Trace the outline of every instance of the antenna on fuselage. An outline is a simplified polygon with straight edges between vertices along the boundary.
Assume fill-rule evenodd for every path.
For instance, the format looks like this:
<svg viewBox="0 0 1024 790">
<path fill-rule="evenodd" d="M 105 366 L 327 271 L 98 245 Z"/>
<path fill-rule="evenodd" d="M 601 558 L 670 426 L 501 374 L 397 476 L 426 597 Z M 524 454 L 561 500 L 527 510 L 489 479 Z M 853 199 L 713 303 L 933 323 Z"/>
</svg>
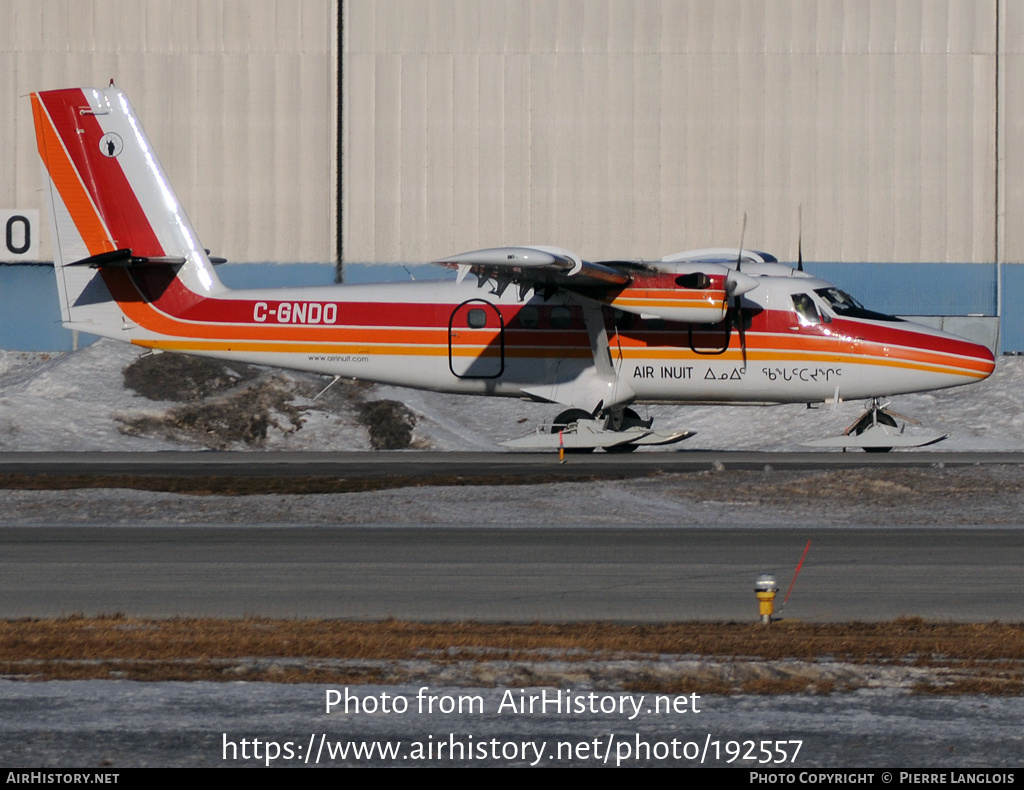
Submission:
<svg viewBox="0 0 1024 790">
<path fill-rule="evenodd" d="M 802 256 L 802 203 L 798 207 L 798 262 L 797 271 L 804 272 Z"/>
</svg>

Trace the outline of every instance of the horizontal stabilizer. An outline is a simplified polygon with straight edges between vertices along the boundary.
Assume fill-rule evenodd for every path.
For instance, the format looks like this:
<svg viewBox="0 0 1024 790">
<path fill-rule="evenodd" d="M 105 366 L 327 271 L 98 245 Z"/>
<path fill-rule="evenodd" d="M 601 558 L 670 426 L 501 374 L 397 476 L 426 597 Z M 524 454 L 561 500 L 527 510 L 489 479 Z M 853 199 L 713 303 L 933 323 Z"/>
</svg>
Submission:
<svg viewBox="0 0 1024 790">
<path fill-rule="evenodd" d="M 134 256 L 131 249 L 120 249 L 94 255 L 66 265 L 73 266 L 88 266 L 94 268 L 130 268 L 151 265 L 183 265 L 186 261 L 185 257 L 171 256 Z"/>
</svg>

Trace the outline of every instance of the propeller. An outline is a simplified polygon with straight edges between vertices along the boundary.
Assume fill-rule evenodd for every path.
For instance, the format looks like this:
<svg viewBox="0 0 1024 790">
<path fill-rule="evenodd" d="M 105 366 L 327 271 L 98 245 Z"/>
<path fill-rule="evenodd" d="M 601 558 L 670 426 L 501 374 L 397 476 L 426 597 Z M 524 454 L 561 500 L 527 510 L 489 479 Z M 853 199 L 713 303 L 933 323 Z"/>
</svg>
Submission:
<svg viewBox="0 0 1024 790">
<path fill-rule="evenodd" d="M 746 371 L 747 363 L 747 355 L 744 323 L 742 309 L 742 292 L 737 288 L 733 288 L 734 296 L 733 303 L 740 342 L 744 373 Z M 740 239 L 735 270 L 737 274 L 741 273 L 741 264 L 743 253 L 743 247 L 747 217 L 746 212 L 744 212 Z"/>
</svg>

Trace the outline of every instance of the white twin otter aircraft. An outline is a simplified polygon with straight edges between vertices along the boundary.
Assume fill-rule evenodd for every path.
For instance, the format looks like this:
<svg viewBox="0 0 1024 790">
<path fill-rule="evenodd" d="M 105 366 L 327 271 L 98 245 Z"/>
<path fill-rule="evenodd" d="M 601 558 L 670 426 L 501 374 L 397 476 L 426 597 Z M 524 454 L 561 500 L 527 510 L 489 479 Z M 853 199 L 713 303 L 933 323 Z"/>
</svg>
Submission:
<svg viewBox="0 0 1024 790">
<path fill-rule="evenodd" d="M 516 246 L 461 253 L 436 262 L 459 270 L 456 282 L 446 281 L 237 290 L 222 286 L 208 253 L 197 238 L 124 92 L 113 87 L 45 91 L 31 96 L 38 147 L 48 178 L 56 273 L 64 326 L 146 347 L 438 391 L 523 398 L 565 405 L 555 424 L 507 445 L 518 448 L 621 451 L 676 442 L 692 434 L 657 432 L 630 407 L 638 403 L 818 403 L 870 398 L 871 408 L 842 435 L 815 444 L 877 451 L 933 443 L 943 435 L 906 435 L 878 398 L 978 382 L 994 371 L 993 353 L 986 347 L 925 326 L 870 311 L 836 287 L 762 253 L 732 249 L 691 251 L 648 262 L 590 262 L 557 247 Z"/>
</svg>

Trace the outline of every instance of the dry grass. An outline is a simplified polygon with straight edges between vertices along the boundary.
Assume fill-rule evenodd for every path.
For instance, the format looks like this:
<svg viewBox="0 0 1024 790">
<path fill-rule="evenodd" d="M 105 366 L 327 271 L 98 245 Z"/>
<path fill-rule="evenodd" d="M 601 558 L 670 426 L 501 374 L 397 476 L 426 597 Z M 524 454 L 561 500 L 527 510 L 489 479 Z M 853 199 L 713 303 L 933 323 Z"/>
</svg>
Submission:
<svg viewBox="0 0 1024 790">
<path fill-rule="evenodd" d="M 515 659 L 538 650 L 564 653 L 566 661 L 576 654 L 604 658 L 659 654 L 718 656 L 749 656 L 769 660 L 793 658 L 811 660 L 824 656 L 849 661 L 905 660 L 1024 661 L 1024 626 L 997 623 L 983 624 L 935 623 L 912 617 L 881 623 L 824 624 L 780 622 L 767 629 L 756 624 L 696 622 L 652 625 L 625 625 L 610 623 L 551 624 L 421 623 L 400 621 L 356 622 L 342 620 L 192 619 L 147 620 L 113 616 L 92 618 L 28 619 L 0 622 L 0 660 L 89 658 L 190 659 L 266 656 L 367 659 L 408 659 L 425 657 L 478 658 L 484 650 L 489 658 Z"/>
<path fill-rule="evenodd" d="M 1024 625 L 931 623 L 913 617 L 885 623 L 822 624 L 778 623 L 767 629 L 755 624 L 720 623 L 519 625 L 471 623 L 352 622 L 336 620 L 198 619 L 147 620 L 113 617 L 0 621 L 0 674 L 8 678 L 45 679 L 126 678 L 141 680 L 260 680 L 280 682 L 407 683 L 412 670 L 393 670 L 401 661 L 442 671 L 455 665 L 494 666 L 501 662 L 562 662 L 571 666 L 613 661 L 634 661 L 656 666 L 659 658 L 667 656 L 764 667 L 766 662 L 801 662 L 803 669 L 722 675 L 701 673 L 671 677 L 653 670 L 638 671 L 618 684 L 624 690 L 669 693 L 826 693 L 847 688 L 812 668 L 818 662 L 935 668 L 945 674 L 916 684 L 916 693 L 979 693 L 1019 695 L 1024 692 Z"/>
</svg>

